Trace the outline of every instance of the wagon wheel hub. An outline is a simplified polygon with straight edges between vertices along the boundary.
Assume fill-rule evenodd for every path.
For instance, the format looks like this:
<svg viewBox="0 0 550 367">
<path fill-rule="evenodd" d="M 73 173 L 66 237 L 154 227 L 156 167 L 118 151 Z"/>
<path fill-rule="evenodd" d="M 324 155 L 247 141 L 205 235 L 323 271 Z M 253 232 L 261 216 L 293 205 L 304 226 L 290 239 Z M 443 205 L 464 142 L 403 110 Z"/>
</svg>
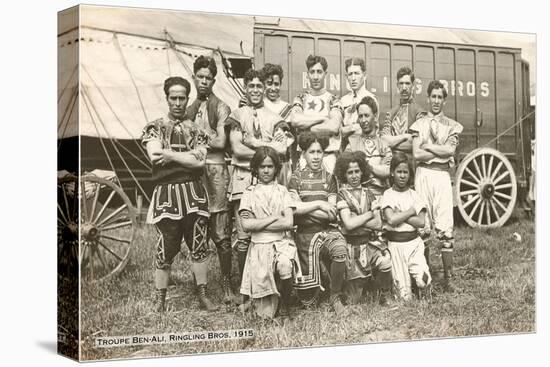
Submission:
<svg viewBox="0 0 550 367">
<path fill-rule="evenodd" d="M 100 233 L 99 229 L 94 225 L 92 224 L 84 224 L 82 227 L 82 235 L 86 241 L 92 242 L 95 241 Z"/>
<path fill-rule="evenodd" d="M 494 195 L 495 189 L 494 185 L 492 183 L 488 183 L 484 185 L 483 184 L 481 192 L 482 196 L 486 199 L 489 199 Z"/>
</svg>

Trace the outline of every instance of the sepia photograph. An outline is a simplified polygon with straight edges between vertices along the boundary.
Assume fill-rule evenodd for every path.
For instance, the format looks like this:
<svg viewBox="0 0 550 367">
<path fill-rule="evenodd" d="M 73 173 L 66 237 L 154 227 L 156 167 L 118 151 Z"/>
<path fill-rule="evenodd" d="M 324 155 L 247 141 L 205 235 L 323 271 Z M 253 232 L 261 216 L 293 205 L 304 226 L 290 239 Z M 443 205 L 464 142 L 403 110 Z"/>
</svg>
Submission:
<svg viewBox="0 0 550 367">
<path fill-rule="evenodd" d="M 536 333 L 536 98 L 537 42 L 534 34 L 257 15 L 86 5 L 79 5 L 57 13 L 57 215 L 58 353 L 79 361 L 124 359 L 470 337 Z"/>
</svg>

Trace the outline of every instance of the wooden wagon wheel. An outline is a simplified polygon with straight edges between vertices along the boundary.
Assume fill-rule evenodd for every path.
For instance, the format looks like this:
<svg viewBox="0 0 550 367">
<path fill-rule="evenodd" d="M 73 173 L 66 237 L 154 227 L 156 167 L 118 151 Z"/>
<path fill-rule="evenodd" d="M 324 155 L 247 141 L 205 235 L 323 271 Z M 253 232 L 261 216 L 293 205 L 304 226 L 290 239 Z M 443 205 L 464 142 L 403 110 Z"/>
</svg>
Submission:
<svg viewBox="0 0 550 367">
<path fill-rule="evenodd" d="M 137 220 L 136 212 L 129 199 L 122 189 L 113 182 L 93 175 L 85 175 L 80 179 L 81 209 L 81 244 L 80 253 L 81 275 L 84 280 L 94 282 L 107 278 L 121 271 L 128 262 L 135 235 Z"/>
<path fill-rule="evenodd" d="M 469 153 L 461 162 L 456 172 L 455 191 L 455 196 L 458 200 L 458 207 L 462 216 L 469 226 L 480 228 L 496 228 L 501 226 L 510 218 L 515 206 L 517 194 L 517 186 L 516 177 L 512 166 L 508 159 L 500 152 L 491 148 L 479 148 Z"/>
<path fill-rule="evenodd" d="M 57 188 L 57 223 L 58 245 L 58 273 L 63 276 L 70 277 L 76 277 L 78 274 L 78 253 L 79 249 L 78 236 L 78 195 L 75 195 L 75 189 L 77 186 L 77 177 L 72 175 L 68 175 L 58 179 Z"/>
</svg>

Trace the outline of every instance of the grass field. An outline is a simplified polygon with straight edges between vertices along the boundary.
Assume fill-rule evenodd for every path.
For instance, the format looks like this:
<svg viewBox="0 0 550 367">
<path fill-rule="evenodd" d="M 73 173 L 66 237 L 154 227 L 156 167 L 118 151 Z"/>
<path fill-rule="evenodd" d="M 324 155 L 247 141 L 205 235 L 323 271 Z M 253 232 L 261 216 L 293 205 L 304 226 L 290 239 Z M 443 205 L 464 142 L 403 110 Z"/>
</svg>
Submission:
<svg viewBox="0 0 550 367">
<path fill-rule="evenodd" d="M 154 300 L 153 267 L 155 232 L 149 227 L 140 228 L 132 253 L 132 258 L 122 273 L 98 285 L 82 284 L 82 358 L 88 360 L 202 353 L 374 342 L 506 333 L 535 332 L 535 231 L 534 222 L 517 213 L 505 227 L 484 231 L 461 226 L 456 227 L 455 276 L 456 294 L 438 293 L 438 283 L 442 276 L 441 260 L 437 252 L 432 250 L 431 263 L 435 289 L 431 302 L 419 301 L 398 304 L 398 309 L 389 310 L 373 302 L 359 305 L 347 306 L 345 314 L 337 318 L 325 301 L 317 310 L 295 310 L 293 318 L 262 321 L 240 313 L 234 307 L 223 306 L 215 314 L 200 310 L 193 289 L 193 284 L 188 264 L 181 255 L 173 264 L 173 275 L 176 285 L 169 289 L 168 311 L 162 315 L 151 312 Z M 208 342 L 201 341 L 186 343 L 135 347 L 95 348 L 94 341 L 97 337 L 223 330 L 253 328 L 255 339 Z M 212 257 L 209 292 L 215 302 L 221 304 L 217 257 Z M 511 237 L 515 231 L 521 235 L 522 241 L 516 241 Z"/>
</svg>

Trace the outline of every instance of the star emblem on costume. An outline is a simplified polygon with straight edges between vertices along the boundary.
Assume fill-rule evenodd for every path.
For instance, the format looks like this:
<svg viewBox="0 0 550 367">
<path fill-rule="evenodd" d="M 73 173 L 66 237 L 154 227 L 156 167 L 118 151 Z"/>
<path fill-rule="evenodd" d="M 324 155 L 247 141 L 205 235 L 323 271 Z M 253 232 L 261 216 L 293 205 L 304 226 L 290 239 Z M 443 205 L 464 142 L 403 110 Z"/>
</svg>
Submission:
<svg viewBox="0 0 550 367">
<path fill-rule="evenodd" d="M 313 110 L 315 110 L 317 105 L 313 99 L 312 101 L 308 102 L 308 109 Z"/>
<path fill-rule="evenodd" d="M 313 176 L 313 172 L 310 172 L 308 175 L 309 178 L 313 178 L 314 174 Z"/>
</svg>

